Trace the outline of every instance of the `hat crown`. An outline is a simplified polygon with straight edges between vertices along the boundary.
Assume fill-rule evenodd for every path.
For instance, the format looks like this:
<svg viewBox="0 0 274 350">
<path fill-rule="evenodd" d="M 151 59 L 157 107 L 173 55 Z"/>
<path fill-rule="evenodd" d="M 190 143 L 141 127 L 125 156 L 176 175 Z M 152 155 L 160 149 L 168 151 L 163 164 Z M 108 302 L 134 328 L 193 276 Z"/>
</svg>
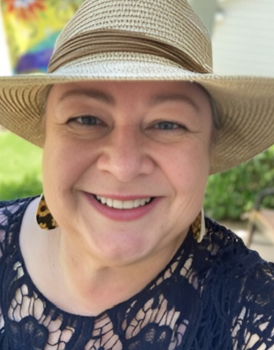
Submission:
<svg viewBox="0 0 274 350">
<path fill-rule="evenodd" d="M 104 31 L 106 37 L 108 32 L 119 31 L 119 33 L 126 33 L 132 35 L 132 40 L 139 36 L 168 46 L 175 49 L 177 56 L 181 54 L 189 58 L 194 64 L 194 71 L 205 73 L 212 71 L 212 57 L 211 40 L 207 30 L 199 18 L 190 6 L 186 0 L 90 0 L 86 0 L 71 19 L 63 30 L 58 39 L 55 46 L 53 57 L 59 52 L 59 56 L 65 56 L 61 52 L 63 47 L 68 48 L 70 40 L 74 38 L 84 36 L 88 33 Z M 77 48 L 74 42 L 74 52 Z M 149 47 L 153 46 L 150 41 Z M 126 51 L 131 52 L 130 48 Z M 113 39 L 112 44 L 116 41 Z M 85 45 L 88 46 L 87 40 Z"/>
</svg>

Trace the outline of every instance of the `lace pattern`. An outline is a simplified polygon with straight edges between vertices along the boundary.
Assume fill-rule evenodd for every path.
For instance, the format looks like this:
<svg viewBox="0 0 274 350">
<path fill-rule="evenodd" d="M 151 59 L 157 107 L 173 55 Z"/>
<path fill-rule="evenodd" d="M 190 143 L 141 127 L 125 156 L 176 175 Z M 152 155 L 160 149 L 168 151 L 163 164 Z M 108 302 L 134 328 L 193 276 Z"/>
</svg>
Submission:
<svg viewBox="0 0 274 350">
<path fill-rule="evenodd" d="M 59 309 L 43 296 L 33 283 L 25 267 L 19 245 L 19 234 L 21 222 L 25 210 L 32 198 L 2 203 L 0 207 L 0 349 L 7 350 L 79 350 L 176 350 L 180 349 L 199 350 L 232 349 L 253 350 L 274 349 L 274 266 L 263 261 L 258 254 L 247 249 L 238 237 L 230 231 L 207 219 L 207 234 L 201 244 L 196 243 L 190 232 L 184 242 L 166 268 L 142 291 L 128 300 L 104 312 L 95 318 L 69 314 Z"/>
</svg>

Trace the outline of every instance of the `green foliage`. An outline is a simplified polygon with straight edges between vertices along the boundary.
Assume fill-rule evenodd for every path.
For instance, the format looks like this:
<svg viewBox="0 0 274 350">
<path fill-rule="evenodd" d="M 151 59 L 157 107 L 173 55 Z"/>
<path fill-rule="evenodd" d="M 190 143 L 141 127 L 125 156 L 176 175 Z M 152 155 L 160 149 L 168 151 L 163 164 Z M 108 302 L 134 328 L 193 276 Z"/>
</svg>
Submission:
<svg viewBox="0 0 274 350">
<path fill-rule="evenodd" d="M 0 200 L 5 200 L 39 194 L 42 192 L 41 177 L 41 170 L 42 150 L 26 141 L 9 132 L 0 132 L 0 157 L 1 161 L 0 172 Z"/>
<path fill-rule="evenodd" d="M 4 183 L 1 183 L 0 200 L 6 200 L 27 197 L 27 196 L 40 195 L 42 192 L 42 184 L 40 179 L 35 177 L 36 176 L 27 176 L 18 181 L 12 181 Z"/>
<path fill-rule="evenodd" d="M 274 145 L 267 150 L 249 161 L 224 173 L 212 175 L 209 179 L 204 203 L 206 214 L 211 217 L 217 220 L 239 220 L 242 214 L 251 210 L 260 191 L 266 188 L 274 188 Z M 264 207 L 274 208 L 274 196 L 265 198 Z"/>
</svg>

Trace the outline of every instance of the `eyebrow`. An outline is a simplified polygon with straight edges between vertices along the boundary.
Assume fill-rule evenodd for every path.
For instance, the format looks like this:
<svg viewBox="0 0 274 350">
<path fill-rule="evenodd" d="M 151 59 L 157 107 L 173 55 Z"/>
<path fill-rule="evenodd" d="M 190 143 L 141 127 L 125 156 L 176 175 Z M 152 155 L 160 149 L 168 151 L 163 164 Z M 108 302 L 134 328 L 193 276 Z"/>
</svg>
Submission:
<svg viewBox="0 0 274 350">
<path fill-rule="evenodd" d="M 154 106 L 158 104 L 166 103 L 167 102 L 178 102 L 187 103 L 193 107 L 197 112 L 200 112 L 200 109 L 193 99 L 185 95 L 181 94 L 163 94 L 153 97 L 150 101 L 150 105 Z"/>
<path fill-rule="evenodd" d="M 61 102 L 66 99 L 72 97 L 79 97 L 83 96 L 94 99 L 99 100 L 106 103 L 110 105 L 115 105 L 115 101 L 112 95 L 109 94 L 98 90 L 87 89 L 89 90 L 83 89 L 74 89 L 76 90 L 71 90 L 67 91 L 63 94 L 59 100 L 59 102 Z"/>
<path fill-rule="evenodd" d="M 61 102 L 66 99 L 70 97 L 84 96 L 90 98 L 96 99 L 113 106 L 116 104 L 114 97 L 110 94 L 99 90 L 89 89 L 77 89 L 73 90 L 66 91 L 58 101 Z M 193 107 L 197 112 L 200 112 L 200 109 L 193 99 L 183 94 L 167 93 L 169 94 L 163 94 L 157 95 L 151 98 L 149 102 L 149 106 L 155 106 L 163 103 L 170 102 L 178 102 L 187 103 Z"/>
</svg>

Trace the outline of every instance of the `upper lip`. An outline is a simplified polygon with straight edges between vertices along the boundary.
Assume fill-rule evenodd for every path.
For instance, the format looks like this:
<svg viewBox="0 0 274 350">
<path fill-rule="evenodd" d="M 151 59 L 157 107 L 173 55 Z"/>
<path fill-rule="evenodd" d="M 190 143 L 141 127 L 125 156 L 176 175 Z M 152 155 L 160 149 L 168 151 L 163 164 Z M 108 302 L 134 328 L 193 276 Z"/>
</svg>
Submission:
<svg viewBox="0 0 274 350">
<path fill-rule="evenodd" d="M 95 196 L 107 198 L 114 200 L 125 201 L 135 200 L 139 199 L 154 198 L 155 198 L 155 196 L 147 195 L 129 195 L 125 196 L 119 195 L 111 195 L 105 194 L 91 193 Z"/>
</svg>

